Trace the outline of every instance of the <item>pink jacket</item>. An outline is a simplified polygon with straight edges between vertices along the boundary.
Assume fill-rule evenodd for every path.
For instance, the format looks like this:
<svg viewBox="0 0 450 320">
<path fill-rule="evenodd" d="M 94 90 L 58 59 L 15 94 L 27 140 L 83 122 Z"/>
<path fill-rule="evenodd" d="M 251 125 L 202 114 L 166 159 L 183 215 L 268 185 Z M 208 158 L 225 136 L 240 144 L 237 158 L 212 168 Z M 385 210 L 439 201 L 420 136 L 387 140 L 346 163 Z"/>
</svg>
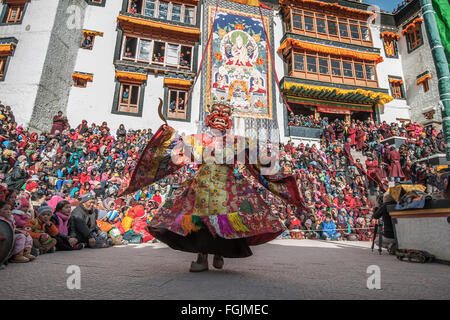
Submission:
<svg viewBox="0 0 450 320">
<path fill-rule="evenodd" d="M 26 213 L 20 210 L 13 210 L 12 212 L 16 226 L 17 228 L 21 229 L 31 218 L 28 213 Z"/>
</svg>

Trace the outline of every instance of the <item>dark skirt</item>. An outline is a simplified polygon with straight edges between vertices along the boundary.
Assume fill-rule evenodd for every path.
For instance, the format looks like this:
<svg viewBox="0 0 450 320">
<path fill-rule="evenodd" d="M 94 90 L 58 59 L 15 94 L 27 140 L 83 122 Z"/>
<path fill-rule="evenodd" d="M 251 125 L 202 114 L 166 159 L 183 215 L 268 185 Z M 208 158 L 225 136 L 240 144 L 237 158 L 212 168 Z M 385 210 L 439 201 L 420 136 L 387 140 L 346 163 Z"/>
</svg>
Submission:
<svg viewBox="0 0 450 320">
<path fill-rule="evenodd" d="M 213 237 L 211 233 L 206 229 L 200 229 L 199 231 L 190 233 L 186 236 L 183 236 L 163 228 L 156 228 L 148 226 L 147 229 L 151 235 L 166 244 L 173 249 L 186 252 L 220 255 L 226 258 L 243 258 L 251 256 L 253 254 L 245 238 L 233 239 L 225 239 L 217 236 Z"/>
</svg>

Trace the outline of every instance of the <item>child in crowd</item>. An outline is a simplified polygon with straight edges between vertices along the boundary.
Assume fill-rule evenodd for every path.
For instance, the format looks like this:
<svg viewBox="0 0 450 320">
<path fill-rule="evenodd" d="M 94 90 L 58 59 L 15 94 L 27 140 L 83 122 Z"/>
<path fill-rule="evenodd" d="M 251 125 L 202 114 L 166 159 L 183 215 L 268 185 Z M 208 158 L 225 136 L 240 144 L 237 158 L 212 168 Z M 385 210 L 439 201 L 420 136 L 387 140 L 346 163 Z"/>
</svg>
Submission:
<svg viewBox="0 0 450 320">
<path fill-rule="evenodd" d="M 33 240 L 28 233 L 19 229 L 16 229 L 15 221 L 11 212 L 11 205 L 4 201 L 0 201 L 0 219 L 8 222 L 11 226 L 14 232 L 14 245 L 12 253 L 12 258 L 10 261 L 14 263 L 22 263 L 29 262 L 35 259 L 35 256 L 31 255 L 31 251 L 33 243 Z"/>
<path fill-rule="evenodd" d="M 30 204 L 26 197 L 21 197 L 16 200 L 14 210 L 12 210 L 12 212 L 15 222 L 17 228 L 23 228 L 26 223 L 31 219 L 31 216 L 29 212 L 30 206 Z"/>
<path fill-rule="evenodd" d="M 25 225 L 23 229 L 24 231 L 28 232 L 33 239 L 34 246 L 38 249 L 40 254 L 51 253 L 55 252 L 55 248 L 57 241 L 55 238 L 59 233 L 58 229 L 52 221 L 50 220 L 53 213 L 52 207 L 44 205 L 37 209 L 37 218 L 32 219 L 28 221 Z"/>
</svg>

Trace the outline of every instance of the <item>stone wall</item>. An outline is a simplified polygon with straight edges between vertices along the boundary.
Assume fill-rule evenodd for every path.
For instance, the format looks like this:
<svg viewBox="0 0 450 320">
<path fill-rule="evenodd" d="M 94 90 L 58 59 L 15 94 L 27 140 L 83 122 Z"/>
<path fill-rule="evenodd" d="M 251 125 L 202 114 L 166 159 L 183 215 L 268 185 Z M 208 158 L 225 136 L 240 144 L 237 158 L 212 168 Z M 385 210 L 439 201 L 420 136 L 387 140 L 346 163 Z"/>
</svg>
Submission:
<svg viewBox="0 0 450 320">
<path fill-rule="evenodd" d="M 67 104 L 69 96 L 70 90 L 73 84 L 72 76 L 78 52 L 82 39 L 82 28 L 87 5 L 85 1 L 81 0 L 70 0 L 66 1 L 59 1 L 55 18 L 42 73 L 36 97 L 35 104 L 30 123 L 30 127 L 42 130 L 50 130 L 53 116 L 60 110 L 66 113 Z"/>
</svg>

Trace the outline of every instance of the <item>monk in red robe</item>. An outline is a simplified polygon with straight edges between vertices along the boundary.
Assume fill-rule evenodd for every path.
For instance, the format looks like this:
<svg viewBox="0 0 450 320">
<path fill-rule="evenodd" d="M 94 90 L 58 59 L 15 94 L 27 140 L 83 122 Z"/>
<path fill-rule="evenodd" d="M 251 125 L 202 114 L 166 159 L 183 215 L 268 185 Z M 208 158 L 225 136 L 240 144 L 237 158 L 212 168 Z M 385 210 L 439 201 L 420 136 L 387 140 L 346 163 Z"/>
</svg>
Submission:
<svg viewBox="0 0 450 320">
<path fill-rule="evenodd" d="M 396 149 L 396 148 L 392 146 L 390 152 L 389 152 L 387 157 L 390 165 L 389 168 L 389 175 L 388 175 L 392 180 L 396 177 L 399 181 L 401 179 L 399 178 L 404 178 L 405 176 L 401 167 L 400 160 L 400 154 Z"/>
</svg>

